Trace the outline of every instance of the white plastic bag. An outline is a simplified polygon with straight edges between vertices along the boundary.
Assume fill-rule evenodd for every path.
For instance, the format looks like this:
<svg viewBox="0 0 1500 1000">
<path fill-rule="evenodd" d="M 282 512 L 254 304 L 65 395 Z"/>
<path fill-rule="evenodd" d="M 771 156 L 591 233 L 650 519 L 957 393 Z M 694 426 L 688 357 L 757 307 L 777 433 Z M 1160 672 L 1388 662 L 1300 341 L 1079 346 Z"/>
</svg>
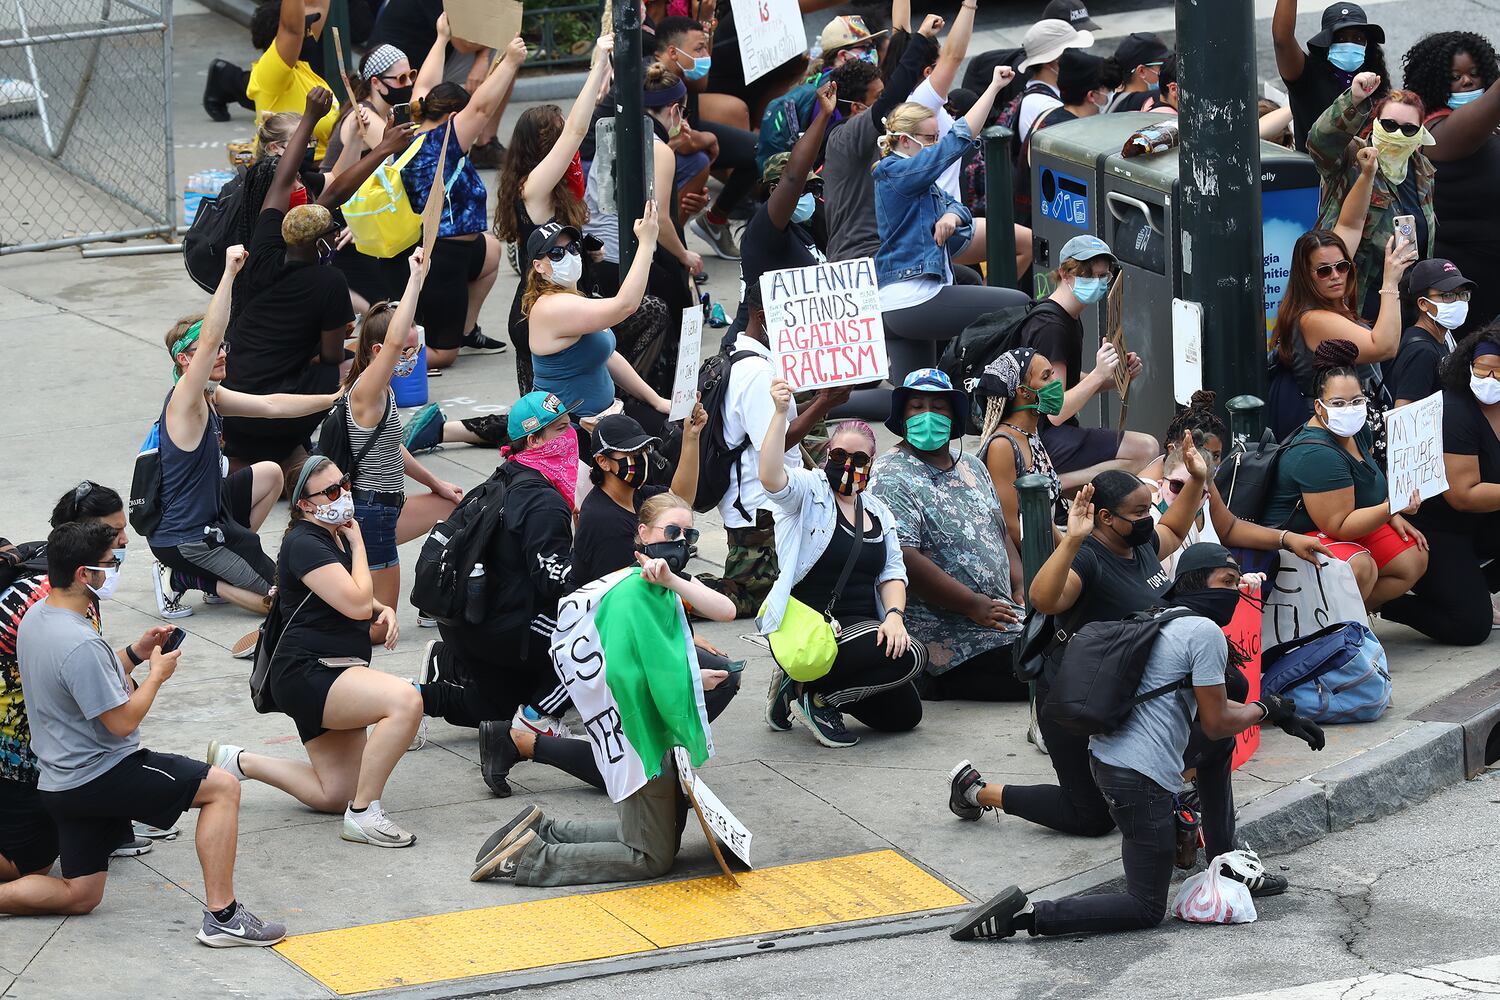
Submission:
<svg viewBox="0 0 1500 1000">
<path fill-rule="evenodd" d="M 1180 888 L 1173 906 L 1173 914 L 1182 921 L 1205 923 L 1250 923 L 1258 918 L 1248 885 L 1219 874 L 1221 867 L 1226 865 L 1247 879 L 1253 879 L 1263 873 L 1263 866 L 1254 852 L 1232 851 L 1214 858 L 1206 870 L 1187 878 Z"/>
</svg>

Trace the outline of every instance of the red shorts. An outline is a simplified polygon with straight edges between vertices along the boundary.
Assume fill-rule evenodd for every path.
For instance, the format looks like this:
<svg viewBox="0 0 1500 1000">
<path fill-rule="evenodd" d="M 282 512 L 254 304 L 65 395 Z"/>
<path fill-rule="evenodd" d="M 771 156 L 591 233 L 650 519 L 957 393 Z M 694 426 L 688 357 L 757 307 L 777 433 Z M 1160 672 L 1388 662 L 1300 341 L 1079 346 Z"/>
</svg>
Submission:
<svg viewBox="0 0 1500 1000">
<path fill-rule="evenodd" d="M 1404 540 L 1388 522 L 1372 533 L 1352 541 L 1335 540 L 1320 532 L 1316 531 L 1305 533 L 1324 544 L 1336 558 L 1347 563 L 1360 553 L 1370 553 L 1378 568 L 1383 568 L 1398 556 L 1417 545 L 1415 538 Z"/>
</svg>

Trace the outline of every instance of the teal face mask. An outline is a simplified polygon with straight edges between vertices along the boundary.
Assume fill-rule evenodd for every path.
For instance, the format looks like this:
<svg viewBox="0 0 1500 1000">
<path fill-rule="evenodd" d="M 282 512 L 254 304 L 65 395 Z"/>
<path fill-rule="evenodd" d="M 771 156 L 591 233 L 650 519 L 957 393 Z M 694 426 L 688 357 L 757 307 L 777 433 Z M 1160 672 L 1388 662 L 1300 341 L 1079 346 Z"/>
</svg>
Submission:
<svg viewBox="0 0 1500 1000">
<path fill-rule="evenodd" d="M 1356 43 L 1341 42 L 1330 45 L 1328 52 L 1328 61 L 1337 68 L 1345 72 L 1354 72 L 1364 65 L 1366 54 L 1366 46 Z"/>
<path fill-rule="evenodd" d="M 952 421 L 948 416 L 932 411 L 926 411 L 907 417 L 905 424 L 905 439 L 914 448 L 919 451 L 929 452 L 938 450 L 944 447 L 950 442 L 952 434 Z"/>
<path fill-rule="evenodd" d="M 1108 286 L 1108 279 L 1104 277 L 1078 277 L 1074 279 L 1073 294 L 1084 304 L 1092 304 L 1098 302 L 1105 296 Z"/>
<path fill-rule="evenodd" d="M 814 197 L 811 193 L 804 192 L 798 199 L 792 215 L 792 221 L 798 223 L 804 223 L 811 219 L 815 212 L 816 205 Z"/>
</svg>

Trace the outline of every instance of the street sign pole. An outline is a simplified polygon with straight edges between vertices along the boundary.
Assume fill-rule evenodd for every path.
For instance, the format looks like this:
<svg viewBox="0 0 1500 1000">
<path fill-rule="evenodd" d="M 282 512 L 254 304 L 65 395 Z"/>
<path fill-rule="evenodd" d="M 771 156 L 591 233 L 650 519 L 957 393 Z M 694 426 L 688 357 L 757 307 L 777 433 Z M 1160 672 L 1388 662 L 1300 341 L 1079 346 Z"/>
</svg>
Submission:
<svg viewBox="0 0 1500 1000">
<path fill-rule="evenodd" d="M 613 3 L 613 25 L 615 34 L 614 65 L 616 159 L 615 164 L 617 214 L 619 229 L 620 275 L 628 273 L 638 245 L 633 232 L 634 221 L 641 217 L 644 206 L 645 180 L 644 176 L 645 144 L 651 138 L 643 127 L 643 71 L 640 5 L 632 0 Z M 663 219 L 661 225 L 671 225 L 670 220 Z"/>
</svg>

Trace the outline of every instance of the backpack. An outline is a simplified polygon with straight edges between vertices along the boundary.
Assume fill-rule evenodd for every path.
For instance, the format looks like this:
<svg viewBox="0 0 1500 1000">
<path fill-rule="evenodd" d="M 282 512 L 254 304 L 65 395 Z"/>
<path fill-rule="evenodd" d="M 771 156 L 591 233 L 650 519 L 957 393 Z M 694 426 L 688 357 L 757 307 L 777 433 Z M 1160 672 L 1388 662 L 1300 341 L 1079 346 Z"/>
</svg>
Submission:
<svg viewBox="0 0 1500 1000">
<path fill-rule="evenodd" d="M 1265 430 L 1259 442 L 1250 447 L 1244 442 L 1236 442 L 1230 453 L 1220 464 L 1215 475 L 1215 484 L 1226 506 L 1236 517 L 1251 523 L 1278 529 L 1281 525 L 1265 525 L 1265 515 L 1277 477 L 1279 461 L 1292 446 L 1291 441 L 1301 427 L 1295 429 L 1279 443 L 1270 429 Z M 1320 441 L 1305 441 L 1298 444 L 1321 447 L 1347 455 L 1342 450 Z"/>
<path fill-rule="evenodd" d="M 971 402 L 971 420 L 982 427 L 987 397 L 978 386 L 984 369 L 1000 355 L 1019 346 L 1021 328 L 1034 311 L 1051 300 L 1026 301 L 981 315 L 962 330 L 958 336 L 949 342 L 942 355 L 938 366 L 956 386 L 969 394 Z"/>
<path fill-rule="evenodd" d="M 491 477 L 467 494 L 451 514 L 431 530 L 417 558 L 411 595 L 411 603 L 424 614 L 446 624 L 478 623 L 484 621 L 484 586 L 471 590 L 469 578 L 502 521 L 509 480 L 506 466 L 501 466 Z"/>
<path fill-rule="evenodd" d="M 310 591 L 289 617 L 283 621 L 283 611 L 279 596 L 273 598 L 266 616 L 258 630 L 251 671 L 248 680 L 252 705 L 259 714 L 268 714 L 279 710 L 270 684 L 270 667 L 280 640 L 285 631 L 313 595 Z"/>
<path fill-rule="evenodd" d="M 1026 57 L 1023 47 L 1005 50 L 991 50 L 974 56 L 969 62 L 964 73 L 961 86 L 977 95 L 987 90 L 993 77 L 994 69 L 998 66 L 1019 66 Z M 998 94 L 992 107 L 990 124 L 995 124 L 998 117 L 1029 84 L 1023 74 L 1018 73 Z"/>
<path fill-rule="evenodd" d="M 1019 93 L 996 114 L 992 114 L 992 125 L 999 125 L 1012 130 L 1010 149 L 1013 166 L 1013 203 L 1014 219 L 1017 223 L 1028 224 L 1031 217 L 1031 196 L 1028 164 L 1026 158 L 1027 143 L 1030 135 L 1022 136 L 1017 127 L 1021 104 L 1026 96 L 1039 93 L 1053 95 L 1052 89 L 1040 81 L 1029 81 Z M 970 171 L 968 181 L 975 191 L 983 193 L 985 185 L 985 169 L 982 155 Z M 1037 129 L 1034 122 L 1032 133 Z"/>
<path fill-rule="evenodd" d="M 728 444 L 725 434 L 725 405 L 732 366 L 743 359 L 760 356 L 749 350 L 732 350 L 732 344 L 726 343 L 721 350 L 701 364 L 698 379 L 700 400 L 707 413 L 707 421 L 699 436 L 699 470 L 694 510 L 702 514 L 715 509 L 728 492 L 733 478 L 736 496 L 735 509 L 749 521 L 756 519 L 745 510 L 739 497 L 740 457 L 750 442 L 748 437 L 733 446 Z"/>
<path fill-rule="evenodd" d="M 46 553 L 47 545 L 46 541 L 33 541 L 16 544 L 13 551 L 0 560 L 0 592 L 3 592 L 19 580 L 46 576 L 48 572 Z"/>
<path fill-rule="evenodd" d="M 356 190 L 342 206 L 342 212 L 359 252 L 375 258 L 390 258 L 415 244 L 421 237 L 421 217 L 413 208 L 401 176 L 401 171 L 423 146 L 423 142 L 413 142 L 404 152 L 378 167 Z M 450 188 L 464 165 L 462 161 L 445 184 L 445 192 Z"/>
<path fill-rule="evenodd" d="M 1341 622 L 1264 651 L 1262 690 L 1292 698 L 1299 714 L 1321 724 L 1376 721 L 1391 703 L 1392 683 L 1383 646 L 1367 626 L 1358 622 Z"/>
<path fill-rule="evenodd" d="M 215 291 L 223 274 L 225 250 L 234 242 L 233 231 L 242 209 L 245 170 L 241 169 L 225 184 L 216 197 L 202 199 L 193 222 L 183 237 L 183 258 L 186 270 L 194 282 L 210 294 Z"/>
<path fill-rule="evenodd" d="M 813 119 L 817 102 L 817 84 L 804 82 L 768 104 L 762 118 L 756 152 L 757 176 L 763 171 L 767 160 L 777 153 L 790 151 Z"/>
<path fill-rule="evenodd" d="M 159 528 L 162 515 L 161 489 L 160 418 L 151 424 L 147 435 L 136 456 L 132 477 L 127 511 L 129 523 L 138 535 L 148 538 Z"/>
<path fill-rule="evenodd" d="M 388 404 L 375 429 L 358 453 L 354 454 L 346 420 L 349 413 L 349 397 L 345 393 L 324 418 L 320 426 L 314 453 L 326 457 L 352 480 L 356 477 L 358 468 L 386 427 L 391 411 Z"/>
<path fill-rule="evenodd" d="M 1168 621 L 1196 614 L 1185 607 L 1138 612 L 1118 621 L 1089 622 L 1077 631 L 1068 642 L 1040 712 L 1041 718 L 1068 732 L 1083 736 L 1108 734 L 1123 724 L 1137 705 L 1183 687 L 1183 679 L 1138 695 L 1147 660 L 1162 626 Z"/>
</svg>

